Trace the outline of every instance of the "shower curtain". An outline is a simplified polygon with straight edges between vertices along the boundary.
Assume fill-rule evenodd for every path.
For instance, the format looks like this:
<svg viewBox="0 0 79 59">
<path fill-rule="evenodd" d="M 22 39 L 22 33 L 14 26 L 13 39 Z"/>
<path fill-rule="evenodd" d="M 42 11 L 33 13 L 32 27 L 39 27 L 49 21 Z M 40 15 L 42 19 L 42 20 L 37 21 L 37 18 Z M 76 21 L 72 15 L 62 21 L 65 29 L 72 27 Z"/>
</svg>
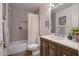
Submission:
<svg viewBox="0 0 79 59">
<path fill-rule="evenodd" d="M 30 13 L 28 15 L 28 45 L 32 43 L 36 43 L 37 38 L 39 35 L 39 24 L 38 19 L 38 15 Z"/>
</svg>

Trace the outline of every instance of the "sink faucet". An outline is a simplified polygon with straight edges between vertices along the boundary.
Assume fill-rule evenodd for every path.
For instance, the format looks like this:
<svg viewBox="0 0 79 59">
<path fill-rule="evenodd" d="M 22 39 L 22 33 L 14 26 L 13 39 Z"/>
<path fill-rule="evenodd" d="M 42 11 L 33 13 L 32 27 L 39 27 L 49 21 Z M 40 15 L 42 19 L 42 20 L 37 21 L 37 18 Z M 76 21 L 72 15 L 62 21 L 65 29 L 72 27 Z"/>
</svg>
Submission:
<svg viewBox="0 0 79 59">
<path fill-rule="evenodd" d="M 59 36 L 64 37 L 65 35 L 65 27 L 59 27 L 59 33 L 58 31 Z"/>
</svg>

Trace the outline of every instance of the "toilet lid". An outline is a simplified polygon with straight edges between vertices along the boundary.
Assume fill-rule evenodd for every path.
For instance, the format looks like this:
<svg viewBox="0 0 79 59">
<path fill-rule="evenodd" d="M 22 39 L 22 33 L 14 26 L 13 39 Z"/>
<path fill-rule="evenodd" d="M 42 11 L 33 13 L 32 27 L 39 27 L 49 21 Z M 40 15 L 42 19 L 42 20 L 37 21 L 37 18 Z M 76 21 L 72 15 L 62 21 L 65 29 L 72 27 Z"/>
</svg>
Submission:
<svg viewBox="0 0 79 59">
<path fill-rule="evenodd" d="M 28 47 L 29 48 L 35 48 L 39 47 L 39 45 L 35 43 L 31 43 L 33 44 L 29 44 Z"/>
</svg>

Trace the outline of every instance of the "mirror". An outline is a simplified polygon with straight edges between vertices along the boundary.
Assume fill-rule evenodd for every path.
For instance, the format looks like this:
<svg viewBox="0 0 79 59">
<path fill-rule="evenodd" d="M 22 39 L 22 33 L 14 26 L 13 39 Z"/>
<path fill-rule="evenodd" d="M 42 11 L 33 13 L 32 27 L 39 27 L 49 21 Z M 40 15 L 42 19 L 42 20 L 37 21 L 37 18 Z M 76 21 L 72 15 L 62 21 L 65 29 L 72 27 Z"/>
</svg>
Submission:
<svg viewBox="0 0 79 59">
<path fill-rule="evenodd" d="M 56 2 L 56 5 L 51 8 L 52 9 L 51 12 L 51 25 L 52 27 L 51 32 L 53 33 L 57 33 L 58 34 L 59 33 L 60 35 L 59 31 L 60 33 L 60 29 L 64 27 L 65 28 L 64 32 L 65 30 L 64 34 L 67 35 L 69 34 L 72 27 L 78 27 L 79 25 L 79 15 L 78 17 L 79 13 L 78 14 L 79 10 L 79 7 L 78 9 L 79 5 L 78 3 L 61 3 L 63 4 L 58 3 L 58 5 Z M 52 2 L 52 4 L 53 4 L 53 3 Z M 62 32 L 63 31 L 61 31 L 61 32 Z M 54 4 L 55 4 L 55 3 L 54 3 Z"/>
</svg>

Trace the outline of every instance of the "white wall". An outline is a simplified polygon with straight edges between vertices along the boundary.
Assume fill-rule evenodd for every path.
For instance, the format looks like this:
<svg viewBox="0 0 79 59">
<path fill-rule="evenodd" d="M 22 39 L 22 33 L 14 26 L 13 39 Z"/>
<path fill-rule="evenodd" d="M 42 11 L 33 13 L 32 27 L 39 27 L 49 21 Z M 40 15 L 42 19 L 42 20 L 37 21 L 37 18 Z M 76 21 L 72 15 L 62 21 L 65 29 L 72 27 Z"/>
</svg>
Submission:
<svg viewBox="0 0 79 59">
<path fill-rule="evenodd" d="M 78 23 L 79 23 L 78 20 L 79 20 L 78 17 L 79 17 L 78 10 L 78 4 L 75 4 L 70 7 L 60 11 L 56 13 L 56 32 L 58 32 L 59 28 L 58 29 L 59 26 L 59 22 L 58 24 L 59 17 L 66 16 L 67 25 L 66 23 L 67 26 L 66 29 L 66 33 L 68 33 L 71 28 L 75 26 L 79 26 Z"/>
<path fill-rule="evenodd" d="M 3 41 L 3 30 L 2 21 L 3 23 L 2 14 L 3 16 L 2 11 L 2 4 L 0 2 L 0 41 Z M 0 44 L 0 56 L 3 55 L 3 44 Z"/>
<path fill-rule="evenodd" d="M 0 4 L 0 41 L 3 41 L 3 32 L 2 21 L 3 23 L 2 16 L 2 4 Z"/>
<path fill-rule="evenodd" d="M 50 31 L 51 27 L 50 28 L 51 24 L 51 9 L 50 4 L 46 4 L 42 6 L 39 8 L 39 13 L 40 25 L 40 35 L 44 35 L 49 34 L 51 30 Z M 49 26 L 48 24 L 49 28 L 45 26 L 45 21 L 48 20 L 49 20 Z"/>
</svg>

